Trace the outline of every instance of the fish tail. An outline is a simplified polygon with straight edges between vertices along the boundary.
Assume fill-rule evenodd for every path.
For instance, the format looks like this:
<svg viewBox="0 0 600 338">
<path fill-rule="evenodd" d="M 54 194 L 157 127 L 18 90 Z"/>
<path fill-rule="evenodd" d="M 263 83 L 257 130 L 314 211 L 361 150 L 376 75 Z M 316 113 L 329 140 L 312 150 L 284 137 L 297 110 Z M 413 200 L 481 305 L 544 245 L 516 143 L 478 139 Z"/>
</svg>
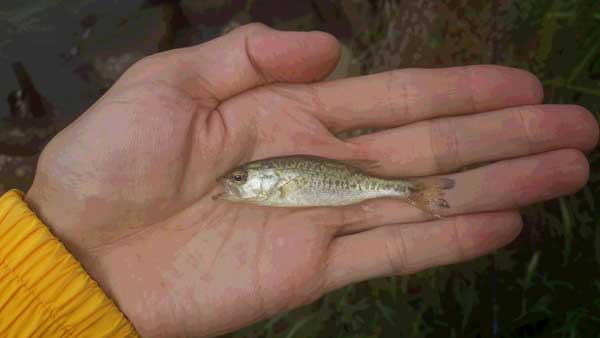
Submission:
<svg viewBox="0 0 600 338">
<path fill-rule="evenodd" d="M 424 178 L 422 179 L 411 179 L 412 187 L 410 188 L 411 192 L 407 200 L 412 205 L 432 215 L 437 218 L 441 218 L 441 216 L 433 210 L 440 208 L 448 208 L 450 207 L 448 203 L 444 198 L 444 191 L 453 188 L 455 184 L 454 180 L 447 178 Z"/>
</svg>

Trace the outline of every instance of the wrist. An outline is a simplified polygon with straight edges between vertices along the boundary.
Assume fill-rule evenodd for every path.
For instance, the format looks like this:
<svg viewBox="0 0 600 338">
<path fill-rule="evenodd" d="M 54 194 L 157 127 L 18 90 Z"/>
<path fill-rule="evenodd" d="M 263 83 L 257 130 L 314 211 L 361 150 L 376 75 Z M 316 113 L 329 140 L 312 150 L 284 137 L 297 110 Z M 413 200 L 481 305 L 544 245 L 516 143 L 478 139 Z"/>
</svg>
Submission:
<svg viewBox="0 0 600 338">
<path fill-rule="evenodd" d="M 49 194 L 49 190 L 42 187 L 35 182 L 23 197 L 24 201 L 27 205 L 46 226 L 49 230 L 64 246 L 69 252 L 88 272 L 99 284 L 104 290 L 105 288 L 101 276 L 94 272 L 98 269 L 94 269 L 91 265 L 94 260 L 90 252 L 87 238 L 93 237 L 92 230 L 89 226 L 93 221 L 80 215 L 77 204 L 62 197 L 62 194 L 56 190 Z M 79 218 L 79 222 L 75 221 Z"/>
<path fill-rule="evenodd" d="M 56 238 L 58 238 L 63 244 L 75 257 L 79 259 L 81 254 L 81 242 L 77 240 L 75 233 L 82 233 L 81 229 L 76 229 L 70 219 L 76 215 L 69 202 L 63 200 L 56 194 L 51 195 L 42 189 L 34 182 L 30 189 L 24 194 L 23 199 L 28 206 L 46 226 Z"/>
<path fill-rule="evenodd" d="M 14 290 L 0 293 L 0 299 L 10 294 L 6 300 L 0 300 L 5 306 L 1 310 L 0 317 L 9 316 L 20 313 L 12 320 L 29 324 L 10 325 L 7 329 L 14 327 L 31 330 L 43 330 L 48 334 L 77 334 L 85 335 L 91 333 L 109 336 L 138 337 L 133 327 L 115 305 L 86 273 L 78 262 L 32 211 L 23 199 L 23 194 L 16 190 L 12 190 L 0 197 L 0 242 L 0 269 L 5 278 L 0 279 L 0 290 Z M 20 335 L 28 333 L 19 331 Z M 25 309 L 22 304 L 28 304 Z"/>
<path fill-rule="evenodd" d="M 72 256 L 76 259 L 93 281 L 97 282 L 97 287 L 113 302 L 118 309 L 127 315 L 127 300 L 114 286 L 115 276 L 110 271 L 116 261 L 106 262 L 105 257 L 106 251 L 100 240 L 104 236 L 97 222 L 104 222 L 102 215 L 98 215 L 93 207 L 86 211 L 78 205 L 87 203 L 66 195 L 56 189 L 48 190 L 34 183 L 24 196 L 24 200 L 42 221 L 53 235 L 60 241 Z M 129 317 L 130 322 L 135 323 L 134 318 Z M 105 218 L 107 213 L 104 213 Z"/>
</svg>

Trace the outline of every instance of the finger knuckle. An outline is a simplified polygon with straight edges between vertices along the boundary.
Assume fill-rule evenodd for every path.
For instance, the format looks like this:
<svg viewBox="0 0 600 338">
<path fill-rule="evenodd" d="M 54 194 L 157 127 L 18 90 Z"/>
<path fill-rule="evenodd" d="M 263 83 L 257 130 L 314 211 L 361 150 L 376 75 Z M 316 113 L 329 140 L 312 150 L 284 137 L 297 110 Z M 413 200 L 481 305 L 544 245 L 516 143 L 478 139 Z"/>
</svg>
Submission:
<svg viewBox="0 0 600 338">
<path fill-rule="evenodd" d="M 404 229 L 395 227 L 388 228 L 387 238 L 384 243 L 385 243 L 384 247 L 386 258 L 389 265 L 390 272 L 395 275 L 402 275 L 409 272 L 409 265 L 405 240 L 406 233 Z"/>
<path fill-rule="evenodd" d="M 466 221 L 463 216 L 457 216 L 451 224 L 452 230 L 450 234 L 451 238 L 451 243 L 454 243 L 454 261 L 459 262 L 465 260 L 468 256 L 463 243 L 464 239 L 462 238 L 460 230 L 464 225 Z"/>
<path fill-rule="evenodd" d="M 538 116 L 539 117 L 544 115 L 544 111 L 540 107 L 536 106 L 527 106 L 515 110 L 515 119 L 519 122 L 522 136 L 528 148 L 528 153 L 532 153 L 536 147 L 537 142 L 541 137 L 539 136 L 543 135 L 543 131 L 540 130 L 537 123 L 532 123 L 532 117 Z"/>
<path fill-rule="evenodd" d="M 461 167 L 464 163 L 460 153 L 459 137 L 457 133 L 456 128 L 453 124 L 451 119 L 443 119 L 428 122 L 431 136 L 431 148 L 430 150 L 433 161 L 435 171 L 447 171 L 445 170 Z"/>
</svg>

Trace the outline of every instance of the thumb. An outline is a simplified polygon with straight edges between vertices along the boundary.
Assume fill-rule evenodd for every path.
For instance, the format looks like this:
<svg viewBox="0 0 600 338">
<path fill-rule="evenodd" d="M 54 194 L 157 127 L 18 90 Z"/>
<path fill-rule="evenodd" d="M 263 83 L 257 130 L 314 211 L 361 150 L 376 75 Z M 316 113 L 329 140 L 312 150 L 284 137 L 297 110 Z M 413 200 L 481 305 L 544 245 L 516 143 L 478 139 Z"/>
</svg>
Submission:
<svg viewBox="0 0 600 338">
<path fill-rule="evenodd" d="M 130 75 L 130 81 L 137 75 L 154 75 L 158 73 L 144 70 L 144 63 L 154 69 L 161 68 L 160 78 L 180 87 L 185 87 L 186 91 L 203 98 L 209 97 L 221 101 L 255 87 L 275 82 L 299 83 L 316 81 L 326 77 L 333 71 L 340 57 L 340 49 L 338 41 L 332 35 L 322 32 L 303 32 L 279 31 L 259 23 L 252 23 L 238 28 L 220 37 L 197 46 L 173 50 L 155 55 L 138 65 L 138 70 L 143 70 Z"/>
</svg>

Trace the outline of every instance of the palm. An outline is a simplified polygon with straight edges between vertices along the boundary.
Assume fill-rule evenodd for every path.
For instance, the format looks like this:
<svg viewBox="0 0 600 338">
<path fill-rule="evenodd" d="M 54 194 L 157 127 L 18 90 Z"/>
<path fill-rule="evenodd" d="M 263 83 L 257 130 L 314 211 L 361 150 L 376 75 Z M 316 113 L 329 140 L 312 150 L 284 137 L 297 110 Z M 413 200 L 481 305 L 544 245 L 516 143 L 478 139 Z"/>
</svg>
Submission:
<svg viewBox="0 0 600 338">
<path fill-rule="evenodd" d="M 192 325 L 212 333 L 216 329 L 210 326 L 226 313 L 237 320 L 229 325 L 243 326 L 264 317 L 315 299 L 324 291 L 321 276 L 327 259 L 327 248 L 335 233 L 334 228 L 325 226 L 317 220 L 321 215 L 318 210 L 267 209 L 258 207 L 213 201 L 211 196 L 215 194 L 216 178 L 226 170 L 253 159 L 280 155 L 287 149 L 295 148 L 295 153 L 314 153 L 316 144 L 333 153 L 344 152 L 342 145 L 309 111 L 313 108 L 300 106 L 302 89 L 288 90 L 285 97 L 277 94 L 277 85 L 268 89 L 258 90 L 236 97 L 235 102 L 224 102 L 219 110 L 198 109 L 187 117 L 176 107 L 163 106 L 171 99 L 163 97 L 162 105 L 149 99 L 147 114 L 165 115 L 165 110 L 181 115 L 182 126 L 173 126 L 184 131 L 189 121 L 204 121 L 192 124 L 190 132 L 200 139 L 201 143 L 189 143 L 185 134 L 181 139 L 169 138 L 161 153 L 153 152 L 157 159 L 143 158 L 150 163 L 133 164 L 132 175 L 144 175 L 144 168 L 148 168 L 146 182 L 151 182 L 152 192 L 144 192 L 144 196 L 156 196 L 156 200 L 169 199 L 161 214 L 154 213 L 159 205 L 151 202 L 140 205 L 141 213 L 156 217 L 140 226 L 148 232 L 143 242 L 124 233 L 125 239 L 110 246 L 108 259 L 121 260 L 125 257 L 145 257 L 135 264 L 147 274 L 135 276 L 155 285 L 146 284 L 143 293 L 153 292 L 156 296 L 140 309 L 156 308 L 161 310 L 149 314 L 145 311 L 138 316 L 147 316 L 148 322 L 158 325 L 163 321 L 172 327 L 188 327 L 187 318 L 203 318 Z M 131 284 L 134 290 L 137 282 L 126 276 L 125 271 L 113 271 L 114 276 L 125 276 L 117 282 L 122 285 Z M 169 166 L 148 165 L 173 156 Z M 171 307 L 160 307 L 155 301 L 171 299 Z M 138 127 L 156 132 L 164 127 L 147 125 Z M 293 143 L 285 144 L 286 136 L 294 135 Z M 219 155 L 229 152 L 229 162 Z M 169 88 L 156 88 L 163 93 L 169 93 Z M 179 96 L 172 101 L 181 103 L 183 97 Z M 141 295 L 130 294 L 126 297 L 142 298 Z M 162 136 L 142 135 L 143 139 Z M 172 191 L 173 196 L 165 196 L 165 191 Z M 209 310 L 202 306 L 207 303 L 212 305 Z M 163 180 L 171 175 L 172 181 Z M 151 176 L 161 180 L 152 181 Z"/>
<path fill-rule="evenodd" d="M 207 336 L 228 331 L 307 302 L 349 283 L 383 275 L 411 273 L 431 266 L 457 262 L 486 253 L 513 239 L 522 224 L 514 208 L 574 191 L 587 181 L 587 164 L 579 151 L 561 148 L 590 149 L 597 141 L 597 126 L 589 113 L 573 107 L 508 108 L 517 105 L 539 104 L 539 83 L 524 73 L 512 70 L 481 68 L 477 76 L 468 77 L 463 69 L 382 74 L 330 83 L 298 84 L 320 79 L 330 71 L 336 55 L 329 39 L 287 36 L 276 39 L 255 26 L 247 29 L 266 36 L 253 51 L 244 30 L 194 51 L 179 51 L 132 69 L 99 102 L 51 142 L 41 156 L 35 181 L 27 197 L 47 222 L 145 336 Z M 341 159 L 376 160 L 378 175 L 415 176 L 448 173 L 464 165 L 524 156 L 453 176 L 458 187 L 447 195 L 451 206 L 446 219 L 432 222 L 418 210 L 396 201 L 372 201 L 348 208 L 273 209 L 211 200 L 217 189 L 216 178 L 239 164 L 254 159 L 301 153 Z M 334 138 L 333 132 L 366 126 L 385 126 L 393 129 L 344 142 Z M 239 47 L 230 54 L 223 54 L 228 42 Z M 72 211 L 65 214 L 63 204 L 72 204 Z M 289 55 L 271 57 L 288 48 Z M 430 119 L 448 115 L 444 121 Z M 565 110 L 570 118 L 560 118 Z M 461 89 L 447 94 L 448 88 Z"/>
<path fill-rule="evenodd" d="M 263 317 L 314 299 L 322 294 L 322 276 L 328 245 L 334 234 L 331 228 L 308 221 L 319 216 L 315 210 L 295 211 L 281 209 L 275 210 L 213 201 L 211 197 L 216 187 L 216 178 L 228 169 L 252 159 L 279 155 L 293 147 L 300 153 L 315 152 L 315 145 L 320 144 L 330 151 L 339 153 L 341 143 L 316 119 L 309 113 L 310 107 L 299 107 L 301 101 L 280 96 L 274 86 L 266 90 L 258 90 L 238 96 L 234 103 L 224 102 L 219 110 L 200 109 L 181 119 L 182 125 L 173 127 L 183 130 L 189 125 L 187 121 L 203 121 L 191 125 L 191 132 L 203 142 L 190 144 L 184 134 L 181 139 L 168 137 L 162 153 L 154 152 L 155 159 L 149 158 L 139 159 L 148 163 L 133 164 L 132 175 L 144 175 L 144 168 L 148 168 L 146 182 L 151 182 L 152 192 L 143 195 L 169 198 L 162 214 L 154 214 L 158 205 L 152 202 L 140 205 L 142 215 L 157 215 L 151 222 L 145 222 L 144 228 L 153 228 L 146 237 L 152 244 L 145 243 L 140 246 L 137 238 L 122 234 L 127 238 L 115 246 L 110 246 L 111 257 L 120 260 L 124 257 L 148 257 L 137 264 L 148 264 L 140 271 L 147 271 L 148 275 L 138 276 L 155 284 L 154 290 L 147 283 L 143 292 L 154 292 L 158 300 L 171 299 L 172 307 L 158 307 L 151 298 L 142 309 L 161 308 L 147 318 L 158 325 L 158 319 L 176 327 L 186 327 L 187 318 L 204 318 L 193 325 L 209 332 L 215 330 L 209 326 L 225 312 L 237 320 L 236 325 L 247 325 L 257 318 Z M 171 100 L 181 103 L 182 97 L 162 98 L 162 103 L 149 101 L 146 113 L 164 117 L 166 110 L 176 114 L 186 114 L 177 107 L 163 106 Z M 170 166 L 149 165 L 173 156 Z M 145 125 L 140 128 L 154 132 L 166 129 L 159 126 Z M 219 163 L 225 150 L 236 160 Z M 165 229 L 177 229 L 174 236 L 165 241 Z M 135 285 L 136 281 L 125 277 L 118 283 Z M 286 135 L 294 135 L 293 144 L 285 144 Z M 300 97 L 303 93 L 288 90 L 287 95 Z M 115 271 L 115 276 L 126 276 L 125 271 Z M 209 311 L 201 306 L 206 303 L 213 304 Z M 169 93 L 169 88 L 156 88 L 163 93 Z M 145 140 L 160 135 L 141 135 Z M 173 196 L 164 196 L 165 191 L 172 191 Z M 268 135 L 271 140 L 264 140 L 260 135 Z M 171 295 L 172 290 L 179 290 L 178 295 Z M 163 180 L 171 174 L 172 181 Z M 158 255 L 155 248 L 163 248 Z M 151 177 L 161 178 L 152 182 Z M 187 304 L 195 298 L 195 304 Z M 137 298 L 142 295 L 130 295 Z M 192 307 L 187 309 L 182 304 Z"/>
<path fill-rule="evenodd" d="M 324 266 L 328 244 L 333 237 L 332 228 L 319 226 L 308 220 L 317 216 L 314 211 L 274 210 L 212 201 L 211 197 L 217 185 L 216 178 L 225 170 L 251 159 L 278 155 L 293 146 L 300 153 L 314 152 L 315 145 L 320 144 L 330 151 L 337 151 L 341 144 L 328 130 L 290 95 L 302 96 L 301 88 L 288 92 L 287 99 L 271 89 L 259 89 L 236 97 L 235 102 L 223 102 L 217 111 L 199 107 L 184 93 L 159 83 L 132 88 L 116 96 L 105 99 L 54 140 L 48 150 L 70 136 L 71 129 L 82 128 L 92 130 L 80 138 L 78 144 L 61 156 L 81 159 L 73 175 L 82 175 L 89 168 L 97 169 L 85 180 L 87 185 L 102 185 L 106 182 L 117 182 L 121 184 L 107 185 L 93 197 L 112 212 L 109 220 L 95 219 L 93 231 L 71 241 L 81 251 L 93 251 L 94 263 L 82 256 L 82 262 L 90 266 L 111 266 L 116 260 L 120 263 L 111 274 L 121 290 L 129 290 L 126 294 L 113 296 L 145 299 L 147 303 L 128 310 L 147 320 L 144 326 L 166 325 L 184 328 L 188 318 L 203 318 L 193 325 L 213 333 L 211 324 L 225 312 L 238 319 L 234 325 L 244 325 L 255 319 L 318 297 L 322 291 L 321 273 Z M 94 148 L 100 135 L 110 132 L 113 136 L 101 149 Z M 44 160 L 44 166 L 59 169 L 58 157 Z M 293 144 L 278 143 L 287 136 L 294 135 Z M 126 272 L 133 263 L 138 271 L 134 277 Z M 213 304 L 208 311 L 201 306 L 207 302 Z M 169 299 L 169 307 L 156 303 Z M 122 113 L 126 111 L 130 118 L 123 122 Z M 145 288 L 135 287 L 142 279 Z M 261 135 L 267 135 L 274 140 L 263 140 Z M 110 223 L 117 216 L 119 223 Z M 190 142 L 192 137 L 201 141 Z M 151 94 L 161 93 L 160 98 Z"/>
</svg>

